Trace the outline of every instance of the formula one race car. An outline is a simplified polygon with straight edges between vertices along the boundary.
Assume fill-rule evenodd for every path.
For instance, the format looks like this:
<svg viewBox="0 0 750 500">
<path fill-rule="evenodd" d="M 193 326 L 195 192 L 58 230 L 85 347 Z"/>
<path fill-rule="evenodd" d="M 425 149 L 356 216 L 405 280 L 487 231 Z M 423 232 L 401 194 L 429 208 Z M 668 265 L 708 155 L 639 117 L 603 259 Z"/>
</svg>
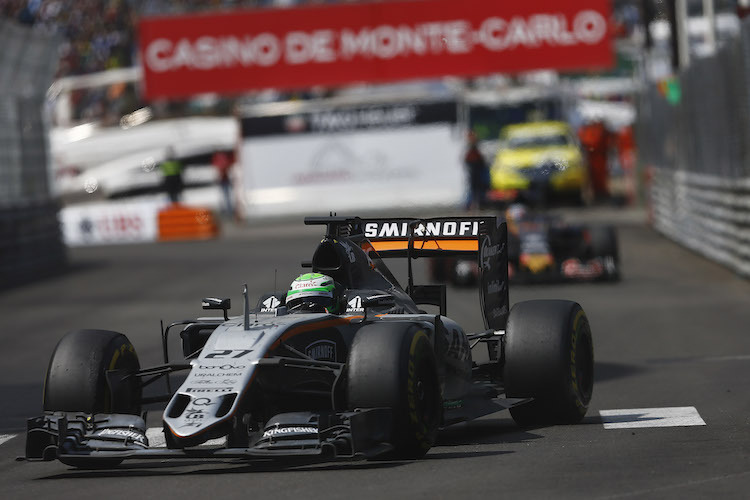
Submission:
<svg viewBox="0 0 750 500">
<path fill-rule="evenodd" d="M 528 283 L 571 281 L 618 281 L 620 276 L 618 243 L 615 228 L 611 226 L 590 226 L 566 223 L 561 217 L 529 212 L 518 205 L 511 205 L 506 214 L 508 229 L 508 271 L 511 282 Z M 479 281 L 482 263 L 475 258 L 443 256 L 430 260 L 430 275 L 432 280 L 439 283 L 448 282 L 456 286 L 473 286 Z"/>
<path fill-rule="evenodd" d="M 45 382 L 43 415 L 28 420 L 26 455 L 28 460 L 55 460 L 80 468 L 114 467 L 125 459 L 216 458 L 327 460 L 337 458 L 420 458 L 430 449 L 440 428 L 506 409 L 520 425 L 577 423 L 585 416 L 593 390 L 593 341 L 586 315 L 577 303 L 559 300 L 522 301 L 509 310 L 507 279 L 506 225 L 491 217 L 420 219 L 365 219 L 333 216 L 306 219 L 305 224 L 324 225 L 328 229 L 307 267 L 286 293 L 270 293 L 259 298 L 257 308 L 250 307 L 245 286 L 243 315 L 229 317 L 230 299 L 204 298 L 203 309 L 223 310 L 223 316 L 176 322 L 163 331 L 164 365 L 141 369 L 134 347 L 123 334 L 102 330 L 77 330 L 64 335 L 53 352 Z M 480 276 L 484 332 L 468 333 L 446 315 L 446 285 L 414 285 L 411 259 L 444 254 L 474 254 L 487 263 Z M 161 419 L 166 447 L 150 447 L 142 405 L 167 402 Z M 386 257 L 408 258 L 408 286 L 403 288 L 382 261 Z M 169 332 L 179 328 L 185 361 L 169 362 L 167 349 Z M 145 397 L 142 389 L 158 380 L 166 380 L 166 394 Z M 171 390 L 170 374 L 184 370 L 188 376 L 176 391 Z M 472 354 L 484 348 L 488 362 L 476 363 Z M 437 309 L 430 314 L 420 307 Z"/>
</svg>

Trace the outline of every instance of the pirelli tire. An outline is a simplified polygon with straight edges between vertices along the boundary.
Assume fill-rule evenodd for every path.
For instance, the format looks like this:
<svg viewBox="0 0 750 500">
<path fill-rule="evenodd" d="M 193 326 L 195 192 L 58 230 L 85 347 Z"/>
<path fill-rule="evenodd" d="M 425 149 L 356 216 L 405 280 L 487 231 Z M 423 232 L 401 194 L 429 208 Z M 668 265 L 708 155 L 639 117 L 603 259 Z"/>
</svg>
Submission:
<svg viewBox="0 0 750 500">
<path fill-rule="evenodd" d="M 429 273 L 431 281 L 437 283 L 444 283 L 448 281 L 450 277 L 454 259 L 445 257 L 430 258 L 428 263 L 429 269 Z"/>
<path fill-rule="evenodd" d="M 620 271 L 619 250 L 617 234 L 615 228 L 611 226 L 606 226 L 602 227 L 590 228 L 591 246 L 591 252 L 593 256 L 602 258 L 604 260 L 605 272 L 603 279 L 606 281 L 616 281 L 620 279 Z"/>
<path fill-rule="evenodd" d="M 388 407 L 392 409 L 391 443 L 394 447 L 393 458 L 406 459 L 418 459 L 425 455 L 434 444 L 442 417 L 442 400 L 434 349 L 426 333 L 420 326 L 412 324 L 383 322 L 364 326 L 356 335 L 349 355 L 347 384 L 348 405 L 351 410 Z"/>
<path fill-rule="evenodd" d="M 531 402 L 512 408 L 510 412 L 515 422 L 523 426 L 579 423 L 586 414 L 593 393 L 594 371 L 593 340 L 588 320 L 581 306 L 575 302 L 560 300 L 534 300 L 516 303 L 510 311 L 504 342 L 503 381 L 507 397 L 518 398 L 534 398 Z"/>
<path fill-rule="evenodd" d="M 108 370 L 120 370 L 123 376 L 138 371 L 140 366 L 134 347 L 125 335 L 113 331 L 88 329 L 69 332 L 59 341 L 52 354 L 45 379 L 43 397 L 43 407 L 45 411 L 58 411 L 96 413 L 116 413 L 139 414 L 141 394 L 139 381 L 133 377 L 117 385 L 117 394 L 112 394 L 106 376 Z"/>
<path fill-rule="evenodd" d="M 141 390 L 139 380 L 134 377 L 121 379 L 141 369 L 133 344 L 123 334 L 111 331 L 87 329 L 69 332 L 59 341 L 52 354 L 45 379 L 43 395 L 43 410 L 50 411 L 83 412 L 92 414 L 101 413 L 117 413 L 140 414 Z M 61 461 L 73 467 L 92 469 L 111 468 L 122 462 L 121 458 L 96 459 L 85 457 L 61 457 Z M 106 376 L 108 370 L 119 370 L 121 382 L 115 384 L 117 393 L 113 394 Z"/>
</svg>

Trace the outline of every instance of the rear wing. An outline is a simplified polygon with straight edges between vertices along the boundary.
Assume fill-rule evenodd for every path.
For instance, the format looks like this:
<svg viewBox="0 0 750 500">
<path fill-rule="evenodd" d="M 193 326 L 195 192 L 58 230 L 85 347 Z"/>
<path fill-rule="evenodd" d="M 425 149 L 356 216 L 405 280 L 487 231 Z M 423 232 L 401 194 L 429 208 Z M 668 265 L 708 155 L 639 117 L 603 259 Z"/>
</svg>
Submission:
<svg viewBox="0 0 750 500">
<path fill-rule="evenodd" d="M 361 230 L 364 236 L 381 257 L 399 257 L 406 256 L 417 257 L 424 256 L 474 254 L 479 251 L 479 236 L 483 231 L 487 221 L 483 218 L 474 217 L 470 218 L 393 219 L 370 219 L 362 220 Z"/>
<path fill-rule="evenodd" d="M 505 330 L 509 312 L 507 230 L 505 222 L 499 222 L 496 217 L 389 218 L 366 219 L 355 217 L 332 216 L 328 217 L 305 217 L 305 225 L 326 225 L 328 236 L 357 240 L 365 252 L 375 251 L 381 258 L 404 257 L 409 259 L 409 292 L 415 290 L 411 268 L 411 259 L 421 257 L 460 256 L 475 256 L 480 270 L 480 300 L 486 329 Z"/>
</svg>

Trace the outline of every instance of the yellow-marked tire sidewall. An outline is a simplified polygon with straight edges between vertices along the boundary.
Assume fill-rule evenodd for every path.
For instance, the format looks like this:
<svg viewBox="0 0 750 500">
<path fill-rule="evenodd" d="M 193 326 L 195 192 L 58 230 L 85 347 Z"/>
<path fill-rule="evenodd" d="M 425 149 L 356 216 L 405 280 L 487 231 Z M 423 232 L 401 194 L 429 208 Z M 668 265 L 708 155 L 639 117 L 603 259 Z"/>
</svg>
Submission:
<svg viewBox="0 0 750 500">
<path fill-rule="evenodd" d="M 575 410 L 582 418 L 586 413 L 593 393 L 593 365 L 591 361 L 593 357 L 593 346 L 591 332 L 587 317 L 582 309 L 578 308 L 573 317 L 571 328 L 569 347 L 570 354 L 568 376 L 566 381 L 569 392 L 567 404 L 575 406 Z M 571 408 L 571 412 L 575 411 Z"/>
<path fill-rule="evenodd" d="M 112 369 L 134 372 L 140 368 L 136 352 L 128 338 L 117 332 L 102 330 L 76 330 L 65 335 L 57 345 L 50 360 L 44 383 L 43 404 L 45 411 L 77 411 L 89 413 L 139 413 L 138 402 L 140 398 L 140 382 L 134 378 L 128 383 L 126 400 L 120 397 L 120 392 L 114 406 L 105 373 Z"/>
<path fill-rule="evenodd" d="M 440 385 L 433 346 L 424 328 L 411 322 L 384 321 L 363 326 L 355 337 L 348 357 L 347 370 L 347 405 L 350 410 L 373 408 L 391 408 L 392 413 L 389 443 L 394 447 L 391 457 L 399 459 L 413 459 L 422 457 L 434 442 L 442 416 L 442 405 Z"/>
<path fill-rule="evenodd" d="M 409 431 L 413 433 L 415 441 L 420 449 L 425 452 L 431 448 L 434 443 L 439 422 L 439 414 L 430 399 L 436 394 L 427 394 L 428 401 L 419 402 L 417 394 L 418 378 L 423 377 L 430 377 L 430 372 L 435 370 L 435 364 L 431 345 L 425 331 L 419 330 L 414 333 L 409 346 L 407 367 L 406 388 L 409 425 Z M 431 381 L 423 379 L 422 384 L 437 383 L 437 376 Z M 432 408 L 425 408 L 425 406 L 433 406 Z M 439 392 L 439 388 L 435 387 Z"/>
<path fill-rule="evenodd" d="M 504 340 L 503 383 L 507 397 L 533 398 L 532 402 L 511 408 L 511 414 L 516 422 L 522 425 L 569 424 L 579 422 L 587 411 L 593 390 L 593 342 L 588 320 L 580 305 L 574 302 L 561 300 L 534 300 L 516 303 L 511 311 Z"/>
</svg>

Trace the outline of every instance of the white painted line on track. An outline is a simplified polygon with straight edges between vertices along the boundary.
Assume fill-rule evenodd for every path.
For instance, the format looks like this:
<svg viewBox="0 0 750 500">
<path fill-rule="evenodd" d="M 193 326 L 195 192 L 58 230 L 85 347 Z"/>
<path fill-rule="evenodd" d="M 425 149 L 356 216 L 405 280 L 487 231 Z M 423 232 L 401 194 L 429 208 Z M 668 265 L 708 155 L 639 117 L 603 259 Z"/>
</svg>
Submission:
<svg viewBox="0 0 750 500">
<path fill-rule="evenodd" d="M 149 448 L 161 448 L 166 447 L 166 444 L 162 428 L 157 427 L 147 428 L 146 434 L 149 444 Z"/>
<path fill-rule="evenodd" d="M 685 407 L 649 408 L 605 410 L 599 412 L 605 429 L 647 428 L 654 427 L 705 426 L 705 422 L 701 417 L 695 407 Z"/>
<path fill-rule="evenodd" d="M 8 435 L 4 434 L 0 434 L 0 445 L 1 445 L 13 438 L 17 436 L 14 434 Z"/>
</svg>

